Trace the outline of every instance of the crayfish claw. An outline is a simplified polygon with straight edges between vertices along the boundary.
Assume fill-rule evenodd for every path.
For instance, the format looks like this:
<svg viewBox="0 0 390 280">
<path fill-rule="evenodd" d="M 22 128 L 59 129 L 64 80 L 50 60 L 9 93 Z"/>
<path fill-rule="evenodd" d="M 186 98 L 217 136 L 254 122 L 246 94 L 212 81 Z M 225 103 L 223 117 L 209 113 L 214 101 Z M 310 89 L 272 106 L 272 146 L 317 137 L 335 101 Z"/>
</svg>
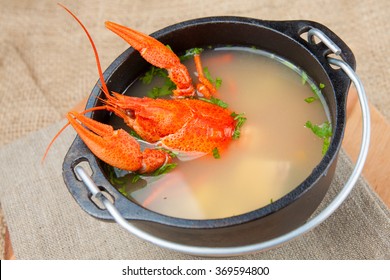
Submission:
<svg viewBox="0 0 390 280">
<path fill-rule="evenodd" d="M 167 69 L 169 78 L 175 83 L 177 88 L 174 91 L 174 96 L 193 96 L 195 92 L 190 75 L 187 69 L 180 61 L 179 57 L 169 48 L 154 38 L 135 30 L 109 21 L 104 23 L 108 29 L 115 33 L 127 42 L 131 46 L 139 52 L 143 58 L 151 64 L 157 67 Z"/>
<path fill-rule="evenodd" d="M 153 172 L 162 166 L 172 161 L 172 159 L 170 155 L 162 150 L 146 149 L 143 151 L 143 155 L 142 166 L 138 171 L 140 173 L 149 173 Z"/>
</svg>

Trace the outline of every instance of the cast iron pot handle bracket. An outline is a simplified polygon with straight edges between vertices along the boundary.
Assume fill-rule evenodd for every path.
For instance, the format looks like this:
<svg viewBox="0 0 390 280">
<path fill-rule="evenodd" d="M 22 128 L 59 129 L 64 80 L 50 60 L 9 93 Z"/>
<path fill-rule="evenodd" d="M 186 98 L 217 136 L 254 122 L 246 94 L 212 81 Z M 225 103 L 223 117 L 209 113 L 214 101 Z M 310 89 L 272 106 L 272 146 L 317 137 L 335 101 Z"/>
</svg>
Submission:
<svg viewBox="0 0 390 280">
<path fill-rule="evenodd" d="M 342 53 L 341 48 L 338 46 L 331 40 L 321 31 L 315 28 L 313 28 L 308 31 L 308 42 L 312 44 L 315 44 L 314 37 L 315 36 L 321 40 L 334 54 L 339 55 Z"/>
<path fill-rule="evenodd" d="M 260 243 L 242 246 L 217 248 L 218 247 L 200 247 L 180 244 L 160 238 L 154 236 L 141 230 L 126 220 L 110 200 L 106 198 L 82 166 L 76 166 L 75 170 L 94 197 L 101 201 L 117 223 L 131 233 L 145 240 L 162 247 L 184 253 L 202 256 L 229 256 L 240 255 L 246 253 L 253 253 L 278 246 L 299 236 L 311 230 L 327 219 L 331 214 L 335 212 L 344 201 L 352 190 L 360 175 L 366 159 L 368 151 L 370 139 L 370 117 L 369 108 L 364 88 L 359 78 L 352 68 L 343 60 L 327 57 L 329 64 L 339 67 L 343 70 L 355 85 L 357 91 L 362 114 L 362 135 L 360 151 L 359 155 L 353 170 L 348 180 L 340 191 L 329 204 L 316 216 L 311 219 L 303 225 L 290 232 L 270 240 Z M 340 54 L 340 48 L 333 42 L 321 31 L 313 28 L 308 32 L 309 42 L 313 40 L 313 36 L 317 37 L 337 55 Z"/>
</svg>

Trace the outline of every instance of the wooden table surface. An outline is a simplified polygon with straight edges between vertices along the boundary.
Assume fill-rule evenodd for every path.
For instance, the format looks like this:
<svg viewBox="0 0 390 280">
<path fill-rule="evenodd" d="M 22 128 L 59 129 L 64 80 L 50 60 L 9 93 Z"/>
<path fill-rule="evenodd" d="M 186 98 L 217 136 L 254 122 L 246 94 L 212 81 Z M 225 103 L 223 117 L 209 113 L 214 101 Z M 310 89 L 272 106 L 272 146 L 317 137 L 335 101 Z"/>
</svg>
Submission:
<svg viewBox="0 0 390 280">
<path fill-rule="evenodd" d="M 368 183 L 390 209 L 390 189 L 388 186 L 390 179 L 390 125 L 386 119 L 382 116 L 376 108 L 370 105 L 371 119 L 371 137 L 370 148 L 364 169 L 362 173 Z M 354 88 L 351 88 L 348 98 L 347 113 L 347 125 L 343 142 L 343 148 L 347 155 L 351 158 L 355 163 L 360 149 L 361 137 L 361 114 L 356 91 Z M 5 239 L 5 254 L 4 259 L 15 259 L 8 230 L 6 230 Z M 75 106 L 74 110 L 82 111 L 85 106 L 86 99 Z"/>
</svg>

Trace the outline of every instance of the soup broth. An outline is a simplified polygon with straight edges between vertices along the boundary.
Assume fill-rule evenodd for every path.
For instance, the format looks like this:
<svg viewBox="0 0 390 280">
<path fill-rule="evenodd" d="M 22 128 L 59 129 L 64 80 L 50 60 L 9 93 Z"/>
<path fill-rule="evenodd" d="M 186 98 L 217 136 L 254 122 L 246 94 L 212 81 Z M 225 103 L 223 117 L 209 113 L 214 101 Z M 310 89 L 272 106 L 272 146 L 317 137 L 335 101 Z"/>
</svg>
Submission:
<svg viewBox="0 0 390 280">
<path fill-rule="evenodd" d="M 314 135 L 305 125 L 308 120 L 315 124 L 321 124 L 329 120 L 329 114 L 318 89 L 306 74 L 290 63 L 269 53 L 254 49 L 237 47 L 206 49 L 201 55 L 203 66 L 207 67 L 213 78 L 218 77 L 222 78 L 222 84 L 218 91 L 218 98 L 226 102 L 231 110 L 238 113 L 244 113 L 247 120 L 241 129 L 240 138 L 232 141 L 228 149 L 221 154 L 219 160 L 210 155 L 188 161 L 178 161 L 178 166 L 166 175 L 154 177 L 142 177 L 135 183 L 129 183 L 120 186 L 122 193 L 146 208 L 169 216 L 190 219 L 208 219 L 223 218 L 242 214 L 260 208 L 277 200 L 292 190 L 308 177 L 322 157 L 323 140 Z M 127 94 L 142 96 L 151 88 L 137 81 L 128 89 Z M 190 58 L 185 63 L 196 82 L 194 62 Z M 308 99 L 315 98 L 314 102 L 304 102 Z M 318 94 L 312 93 L 315 88 Z"/>
</svg>

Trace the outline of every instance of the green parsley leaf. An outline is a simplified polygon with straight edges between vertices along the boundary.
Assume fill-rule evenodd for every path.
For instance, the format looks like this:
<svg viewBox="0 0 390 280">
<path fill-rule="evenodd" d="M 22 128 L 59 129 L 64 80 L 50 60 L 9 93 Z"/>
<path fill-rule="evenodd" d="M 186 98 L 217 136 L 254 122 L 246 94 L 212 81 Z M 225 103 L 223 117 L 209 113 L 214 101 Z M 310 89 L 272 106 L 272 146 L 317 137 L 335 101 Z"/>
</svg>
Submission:
<svg viewBox="0 0 390 280">
<path fill-rule="evenodd" d="M 219 99 L 212 96 L 211 97 L 210 99 L 209 99 L 201 97 L 198 99 L 212 104 L 213 104 L 217 105 L 225 109 L 228 108 L 228 104 L 225 102 Z"/>
<path fill-rule="evenodd" d="M 323 144 L 322 153 L 324 156 L 327 151 L 330 145 L 330 138 L 325 138 Z"/>
<path fill-rule="evenodd" d="M 149 84 L 152 82 L 153 78 L 157 76 L 159 77 L 168 78 L 168 74 L 166 70 L 164 69 L 153 66 L 149 67 L 151 68 L 139 79 L 141 80 L 143 84 Z"/>
<path fill-rule="evenodd" d="M 318 98 L 316 96 L 312 96 L 312 97 L 305 98 L 304 101 L 308 103 L 311 103 L 317 100 Z"/>
<path fill-rule="evenodd" d="M 141 136 L 138 135 L 135 131 L 131 129 L 131 130 L 128 131 L 129 134 L 135 138 L 140 139 L 142 140 Z"/>
<path fill-rule="evenodd" d="M 141 175 L 137 173 L 134 173 L 133 178 L 132 176 L 131 183 L 133 184 L 137 183 L 141 178 Z"/>
<path fill-rule="evenodd" d="M 208 69 L 208 67 L 204 67 L 203 70 L 205 76 L 210 82 L 211 83 L 217 88 L 215 89 L 219 89 L 222 84 L 222 79 L 217 77 L 215 80 L 212 78 L 210 73 Z"/>
<path fill-rule="evenodd" d="M 222 83 L 222 79 L 217 77 L 215 80 L 215 85 L 216 89 L 219 89 L 221 87 Z"/>
<path fill-rule="evenodd" d="M 233 139 L 238 139 L 240 136 L 240 130 L 243 125 L 247 119 L 244 115 L 243 113 L 239 114 L 238 114 L 234 112 L 230 115 L 234 118 L 235 121 L 236 119 L 236 124 L 235 129 L 232 136 Z"/>
<path fill-rule="evenodd" d="M 176 87 L 176 85 L 172 82 L 168 76 L 168 72 L 164 69 L 153 66 L 151 66 L 150 70 L 145 73 L 140 79 L 141 80 L 143 84 L 149 84 L 153 81 L 154 77 L 160 77 L 164 79 L 164 83 L 163 86 L 159 87 L 155 87 L 147 93 L 148 97 L 155 98 L 171 95 Z"/>
<path fill-rule="evenodd" d="M 168 173 L 172 170 L 177 166 L 177 163 L 167 163 L 169 164 L 165 164 L 153 172 L 149 174 L 142 174 L 134 172 L 130 174 L 132 174 L 132 176 L 131 183 L 134 184 L 138 182 L 141 178 L 145 179 L 148 177 L 153 177 L 162 175 Z"/>
<path fill-rule="evenodd" d="M 122 185 L 121 187 L 117 188 L 118 190 L 123 196 L 128 197 L 129 195 L 127 191 L 126 190 L 126 185 Z"/>
<path fill-rule="evenodd" d="M 313 124 L 309 121 L 307 121 L 305 125 L 305 127 L 309 128 L 315 135 L 322 139 L 323 139 L 323 143 L 322 154 L 324 155 L 328 149 L 330 144 L 330 139 L 333 133 L 332 132 L 332 128 L 331 124 L 327 121 L 320 125 L 317 125 Z"/>
<path fill-rule="evenodd" d="M 208 67 L 204 67 L 203 69 L 205 77 L 206 77 L 212 84 L 213 80 L 210 73 L 208 69 Z"/>
<path fill-rule="evenodd" d="M 309 127 L 315 135 L 322 139 L 324 139 L 332 136 L 332 128 L 331 124 L 327 121 L 320 125 L 317 125 L 313 124 L 309 121 L 307 121 L 305 125 L 308 129 Z"/>
<path fill-rule="evenodd" d="M 145 73 L 146 74 L 139 79 L 141 80 L 143 84 L 150 84 L 152 82 L 154 75 L 153 71 L 149 71 Z"/>
<path fill-rule="evenodd" d="M 170 163 L 166 164 L 162 166 L 156 170 L 150 175 L 152 176 L 157 176 L 168 173 L 169 172 L 174 169 L 177 165 L 177 163 Z"/>
<path fill-rule="evenodd" d="M 212 150 L 213 156 L 215 159 L 219 159 L 220 157 L 220 155 L 217 147 L 216 147 Z"/>
<path fill-rule="evenodd" d="M 163 151 L 168 154 L 173 158 L 176 158 L 178 154 L 179 153 L 176 153 L 170 150 L 163 147 L 158 147 L 154 149 Z"/>
<path fill-rule="evenodd" d="M 107 170 L 108 174 L 108 178 L 111 183 L 115 185 L 122 185 L 126 184 L 127 180 L 125 177 L 118 177 L 115 171 L 114 167 L 107 165 L 106 165 L 105 169 Z"/>
<path fill-rule="evenodd" d="M 153 87 L 147 94 L 148 97 L 156 99 L 157 98 L 165 96 L 168 96 L 172 94 L 174 89 L 176 88 L 176 85 L 168 78 L 166 78 L 165 81 L 164 85 L 161 87 Z"/>
<path fill-rule="evenodd" d="M 184 61 L 193 57 L 194 55 L 202 53 L 204 49 L 202 48 L 191 48 L 193 49 L 186 50 L 185 54 L 179 57 L 181 61 Z"/>
<path fill-rule="evenodd" d="M 322 83 L 319 84 L 319 87 L 317 87 L 314 83 L 310 83 L 310 85 L 311 89 L 314 94 L 314 97 L 309 97 L 303 100 L 306 101 L 304 102 L 311 103 L 319 99 L 319 97 L 321 94 L 321 89 L 325 88 L 325 85 Z M 306 79 L 308 79 L 306 73 Z M 303 81 L 302 79 L 302 82 L 304 85 Z M 303 75 L 302 78 L 303 80 Z"/>
</svg>

